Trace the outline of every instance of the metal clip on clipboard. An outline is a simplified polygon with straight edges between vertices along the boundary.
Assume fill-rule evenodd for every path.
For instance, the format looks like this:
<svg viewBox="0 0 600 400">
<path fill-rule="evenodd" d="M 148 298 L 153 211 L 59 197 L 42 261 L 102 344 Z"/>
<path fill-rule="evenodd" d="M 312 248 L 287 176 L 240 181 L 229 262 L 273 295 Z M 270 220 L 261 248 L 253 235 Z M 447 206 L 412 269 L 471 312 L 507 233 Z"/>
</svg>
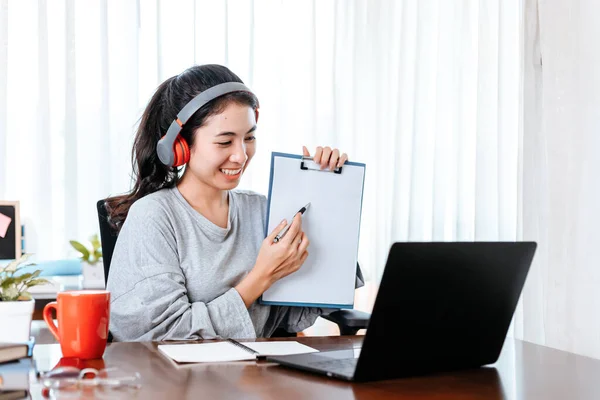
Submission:
<svg viewBox="0 0 600 400">
<path fill-rule="evenodd" d="M 342 168 L 344 167 L 339 167 L 335 169 L 332 171 L 328 171 L 322 170 L 319 168 L 309 168 L 306 164 L 305 166 L 305 161 L 313 161 L 313 158 L 309 156 L 302 156 L 300 165 L 300 169 L 305 170 L 312 170 L 324 172 L 332 172 L 336 174 L 341 174 L 342 172 Z"/>
</svg>

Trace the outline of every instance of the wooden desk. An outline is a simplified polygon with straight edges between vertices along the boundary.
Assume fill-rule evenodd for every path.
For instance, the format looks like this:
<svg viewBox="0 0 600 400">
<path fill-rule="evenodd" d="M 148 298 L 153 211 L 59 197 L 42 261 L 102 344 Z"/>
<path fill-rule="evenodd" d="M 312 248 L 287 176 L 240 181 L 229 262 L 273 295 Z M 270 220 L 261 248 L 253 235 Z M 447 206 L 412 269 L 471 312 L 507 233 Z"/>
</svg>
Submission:
<svg viewBox="0 0 600 400">
<path fill-rule="evenodd" d="M 104 367 L 118 366 L 127 370 L 141 373 L 143 386 L 138 392 L 136 398 L 151 399 L 239 399 L 243 398 L 262 399 L 389 399 L 402 397 L 416 399 L 600 399 L 600 361 L 508 338 L 500 360 L 490 368 L 428 376 L 369 383 L 353 384 L 284 368 L 267 362 L 244 362 L 197 365 L 178 369 L 169 361 L 156 351 L 157 343 L 109 343 L 104 356 Z M 362 336 L 338 336 L 333 337 L 302 337 L 294 339 L 320 350 L 346 349 L 361 346 Z M 56 345 L 37 345 L 34 350 L 34 356 L 41 371 L 53 368 L 60 359 L 60 348 Z M 31 386 L 31 398 L 42 398 L 41 385 L 34 381 Z M 90 365 L 97 366 L 97 362 Z"/>
</svg>

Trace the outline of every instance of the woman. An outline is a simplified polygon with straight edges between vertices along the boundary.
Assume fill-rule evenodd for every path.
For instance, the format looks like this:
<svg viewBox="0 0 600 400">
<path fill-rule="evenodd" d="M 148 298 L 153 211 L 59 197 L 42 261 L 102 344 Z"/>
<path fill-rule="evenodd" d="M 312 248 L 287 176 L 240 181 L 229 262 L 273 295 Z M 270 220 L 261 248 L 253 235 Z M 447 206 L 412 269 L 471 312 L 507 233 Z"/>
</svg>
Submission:
<svg viewBox="0 0 600 400">
<path fill-rule="evenodd" d="M 130 193 L 112 199 L 108 204 L 111 223 L 120 231 L 112 259 L 107 288 L 112 292 L 110 329 L 116 341 L 176 340 L 206 338 L 242 338 L 269 337 L 278 327 L 296 333 L 312 325 L 323 309 L 311 308 L 264 306 L 256 303 L 257 298 L 276 281 L 299 269 L 308 255 L 309 241 L 302 229 L 300 215 L 296 216 L 283 240 L 274 244 L 273 237 L 286 225 L 284 220 L 265 240 L 266 198 L 254 192 L 234 190 L 255 152 L 258 99 L 248 90 L 233 90 L 212 99 L 208 94 L 241 80 L 227 68 L 219 65 L 194 66 L 161 84 L 147 106 L 137 131 L 133 152 L 136 183 Z M 318 148 L 313 159 L 323 168 L 341 166 L 348 158 L 336 149 Z M 181 177 L 174 164 L 187 164 Z M 206 95 L 210 101 L 203 103 L 201 97 Z M 310 156 L 305 146 L 302 154 Z"/>
</svg>

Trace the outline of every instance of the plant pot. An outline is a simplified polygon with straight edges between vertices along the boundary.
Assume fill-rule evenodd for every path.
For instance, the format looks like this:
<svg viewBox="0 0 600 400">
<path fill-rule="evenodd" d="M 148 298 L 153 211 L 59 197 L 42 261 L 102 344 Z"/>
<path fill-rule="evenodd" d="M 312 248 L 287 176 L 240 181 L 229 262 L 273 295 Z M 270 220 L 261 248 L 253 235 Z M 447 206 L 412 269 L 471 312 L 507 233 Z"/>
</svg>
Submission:
<svg viewBox="0 0 600 400">
<path fill-rule="evenodd" d="M 82 261 L 83 289 L 105 289 L 104 273 L 103 266 L 101 260 L 93 264 L 87 263 L 89 262 Z"/>
<path fill-rule="evenodd" d="M 35 299 L 24 301 L 0 301 L 0 342 L 13 343 L 27 343 L 30 339 L 31 322 L 34 310 Z"/>
</svg>

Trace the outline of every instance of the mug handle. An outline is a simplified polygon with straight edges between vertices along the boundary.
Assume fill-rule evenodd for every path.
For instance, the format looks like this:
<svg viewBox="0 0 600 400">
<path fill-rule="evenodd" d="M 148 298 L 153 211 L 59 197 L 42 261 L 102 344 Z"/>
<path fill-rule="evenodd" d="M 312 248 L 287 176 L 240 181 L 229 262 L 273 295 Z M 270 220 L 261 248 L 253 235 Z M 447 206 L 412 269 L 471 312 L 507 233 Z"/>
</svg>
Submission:
<svg viewBox="0 0 600 400">
<path fill-rule="evenodd" d="M 56 340 L 60 342 L 59 332 L 57 326 L 54 324 L 51 311 L 54 309 L 55 313 L 58 313 L 57 308 L 57 301 L 48 303 L 44 308 L 43 313 L 43 318 Z"/>
</svg>

